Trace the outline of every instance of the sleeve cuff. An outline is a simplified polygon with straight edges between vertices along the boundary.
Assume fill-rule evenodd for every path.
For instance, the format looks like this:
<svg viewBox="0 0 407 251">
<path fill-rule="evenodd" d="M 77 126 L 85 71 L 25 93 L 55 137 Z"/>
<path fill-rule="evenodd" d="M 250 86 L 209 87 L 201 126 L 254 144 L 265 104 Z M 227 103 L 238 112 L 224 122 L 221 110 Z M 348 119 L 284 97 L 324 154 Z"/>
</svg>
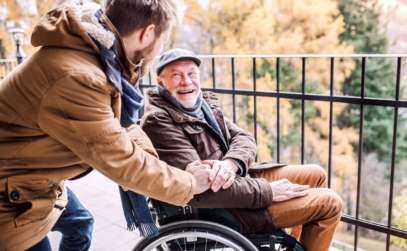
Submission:
<svg viewBox="0 0 407 251">
<path fill-rule="evenodd" d="M 182 203 L 182 206 L 186 206 L 188 203 L 189 202 L 192 200 L 194 196 L 193 192 L 194 188 L 196 185 L 196 181 L 192 175 L 193 174 L 188 173 L 188 175 L 190 182 L 190 188 L 187 194 Z"/>
<path fill-rule="evenodd" d="M 237 174 L 240 176 L 244 177 L 246 174 L 246 169 L 244 168 L 244 164 L 241 160 L 232 158 L 226 158 L 232 161 L 234 162 L 232 163 L 235 163 L 238 168 Z"/>
</svg>

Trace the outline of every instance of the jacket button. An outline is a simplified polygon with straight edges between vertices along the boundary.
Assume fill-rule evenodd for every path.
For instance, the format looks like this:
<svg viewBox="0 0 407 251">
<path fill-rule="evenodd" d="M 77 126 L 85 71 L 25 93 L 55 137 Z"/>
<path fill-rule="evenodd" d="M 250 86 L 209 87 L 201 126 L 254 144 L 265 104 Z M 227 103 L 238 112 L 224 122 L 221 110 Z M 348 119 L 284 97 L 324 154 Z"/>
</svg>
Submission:
<svg viewBox="0 0 407 251">
<path fill-rule="evenodd" d="M 10 192 L 10 196 L 11 200 L 15 201 L 19 200 L 20 196 L 19 192 L 15 190 L 14 190 Z"/>
</svg>

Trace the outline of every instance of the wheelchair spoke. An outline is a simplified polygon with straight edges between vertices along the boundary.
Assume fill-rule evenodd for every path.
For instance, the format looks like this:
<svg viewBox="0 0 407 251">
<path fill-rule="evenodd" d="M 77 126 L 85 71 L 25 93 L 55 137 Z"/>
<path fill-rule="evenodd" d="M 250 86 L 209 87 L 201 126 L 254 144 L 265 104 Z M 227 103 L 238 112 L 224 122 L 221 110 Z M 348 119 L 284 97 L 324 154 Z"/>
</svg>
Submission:
<svg viewBox="0 0 407 251">
<path fill-rule="evenodd" d="M 194 245 L 194 251 L 196 251 L 196 244 L 197 242 L 195 240 Z M 194 232 L 196 232 L 195 230 Z M 197 240 L 198 240 L 198 239 L 197 238 Z"/>
<path fill-rule="evenodd" d="M 170 245 L 167 243 L 163 243 L 165 244 L 161 245 L 159 251 L 170 251 Z"/>
<path fill-rule="evenodd" d="M 179 239 L 176 239 L 176 242 L 180 250 L 182 250 L 181 244 L 179 243 Z"/>
</svg>

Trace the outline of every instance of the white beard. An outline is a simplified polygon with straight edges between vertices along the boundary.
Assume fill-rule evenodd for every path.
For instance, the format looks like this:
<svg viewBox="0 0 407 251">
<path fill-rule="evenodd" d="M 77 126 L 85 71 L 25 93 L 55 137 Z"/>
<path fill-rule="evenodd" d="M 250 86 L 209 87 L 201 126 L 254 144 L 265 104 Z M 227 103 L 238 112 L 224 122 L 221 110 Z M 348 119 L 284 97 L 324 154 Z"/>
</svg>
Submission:
<svg viewBox="0 0 407 251">
<path fill-rule="evenodd" d="M 181 101 L 177 99 L 180 104 L 186 108 L 192 108 L 195 104 L 197 100 L 197 98 L 193 99 L 195 100 Z"/>
<path fill-rule="evenodd" d="M 181 100 L 177 98 L 177 94 L 176 91 L 172 92 L 171 94 L 183 107 L 187 108 L 191 108 L 195 105 L 196 101 L 197 103 L 198 95 L 193 99 L 185 100 Z"/>
</svg>

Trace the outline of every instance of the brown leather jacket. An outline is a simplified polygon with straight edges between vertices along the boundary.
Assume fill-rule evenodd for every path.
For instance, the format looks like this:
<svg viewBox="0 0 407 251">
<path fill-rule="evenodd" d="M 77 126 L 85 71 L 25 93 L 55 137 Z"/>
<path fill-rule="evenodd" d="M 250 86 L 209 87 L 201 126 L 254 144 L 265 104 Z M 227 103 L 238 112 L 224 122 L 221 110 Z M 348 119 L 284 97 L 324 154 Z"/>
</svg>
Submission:
<svg viewBox="0 0 407 251">
<path fill-rule="evenodd" d="M 255 167 L 256 145 L 254 138 L 236 125 L 223 116 L 215 94 L 206 92 L 203 96 L 211 108 L 226 138 L 226 146 L 222 141 L 211 129 L 207 123 L 183 113 L 178 110 L 157 94 L 157 90 L 153 89 L 148 92 L 148 104 L 146 108 L 146 113 L 143 117 L 141 126 L 151 140 L 161 159 L 177 167 L 184 168 L 191 162 L 197 160 L 213 159 L 218 160 L 232 159 L 240 163 L 242 170 L 232 186 L 227 190 L 222 189 L 216 193 L 209 191 L 194 197 L 188 205 L 198 208 L 226 208 L 241 221 L 243 227 L 242 232 L 270 231 L 273 227 L 266 209 L 272 202 L 272 193 L 270 185 L 266 180 L 251 178 L 246 174 L 249 169 L 264 168 L 264 167 Z"/>
<path fill-rule="evenodd" d="M 88 23 L 85 28 L 83 22 L 90 19 L 78 15 L 87 11 L 78 11 L 72 6 L 58 8 L 50 12 L 35 29 L 32 36 L 32 45 L 41 47 L 36 53 L 19 66 L 0 83 L 0 250 L 24 250 L 41 240 L 50 230 L 60 215 L 66 203 L 66 193 L 64 187 L 64 180 L 78 176 L 90 168 L 96 169 L 115 182 L 130 189 L 148 196 L 175 204 L 184 205 L 193 197 L 192 190 L 194 180 L 191 174 L 170 166 L 156 158 L 156 153 L 150 141 L 138 125 L 125 129 L 119 124 L 121 101 L 119 92 L 108 83 L 98 59 L 98 51 L 88 32 L 99 32 L 99 38 L 108 38 L 113 35 L 105 34 L 93 24 Z M 124 64 L 128 66 L 128 79 L 136 79 L 135 66 L 124 57 Z"/>
</svg>

